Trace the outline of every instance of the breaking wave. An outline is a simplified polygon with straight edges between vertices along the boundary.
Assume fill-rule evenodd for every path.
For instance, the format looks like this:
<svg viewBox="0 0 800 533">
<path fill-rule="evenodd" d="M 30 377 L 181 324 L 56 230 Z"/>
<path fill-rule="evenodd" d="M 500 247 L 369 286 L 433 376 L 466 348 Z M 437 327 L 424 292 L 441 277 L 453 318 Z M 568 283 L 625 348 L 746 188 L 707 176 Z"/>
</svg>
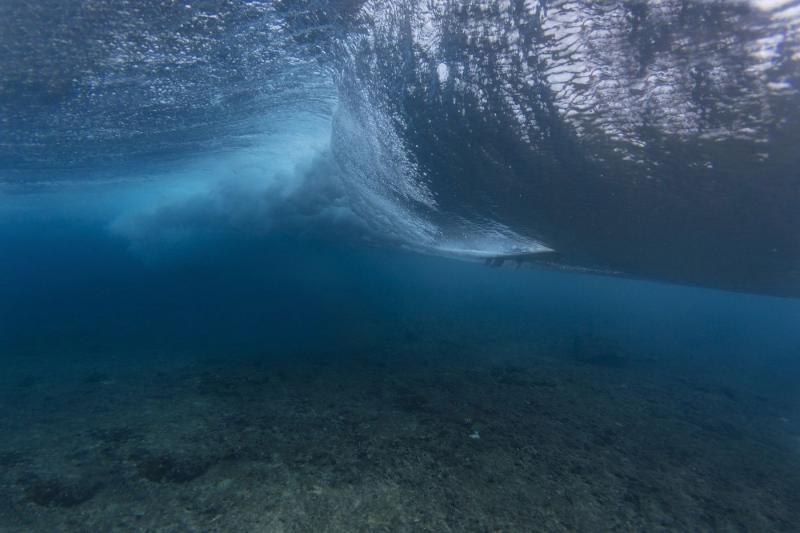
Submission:
<svg viewBox="0 0 800 533">
<path fill-rule="evenodd" d="M 378 235 L 416 250 L 469 258 L 505 258 L 735 289 L 800 295 L 800 209 L 800 155 L 795 147 L 800 136 L 800 4 L 790 0 L 717 1 L 472 0 L 456 2 L 422 0 L 140 1 L 7 2 L 0 6 L 0 116 L 4 125 L 0 149 L 1 183 L 9 190 L 117 179 L 128 181 L 165 179 L 166 171 L 202 157 L 226 161 L 257 151 L 265 164 L 288 160 L 298 171 L 279 174 L 289 180 L 305 180 L 307 153 L 283 142 L 280 133 L 294 123 L 306 124 L 298 138 L 330 138 L 322 157 L 326 174 L 347 197 L 349 207 Z"/>
</svg>

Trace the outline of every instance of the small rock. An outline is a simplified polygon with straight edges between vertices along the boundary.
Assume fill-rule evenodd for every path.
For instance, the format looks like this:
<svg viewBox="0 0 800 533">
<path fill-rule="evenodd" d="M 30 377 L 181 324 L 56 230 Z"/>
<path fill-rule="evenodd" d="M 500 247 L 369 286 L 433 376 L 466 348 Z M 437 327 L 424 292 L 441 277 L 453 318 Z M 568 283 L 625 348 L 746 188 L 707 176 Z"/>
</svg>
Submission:
<svg viewBox="0 0 800 533">
<path fill-rule="evenodd" d="M 203 458 L 193 457 L 174 457 L 167 455 L 156 455 L 143 458 L 137 464 L 137 469 L 140 475 L 146 479 L 155 482 L 164 482 L 183 483 L 188 482 L 200 476 L 206 472 L 211 465 L 212 461 Z"/>
</svg>

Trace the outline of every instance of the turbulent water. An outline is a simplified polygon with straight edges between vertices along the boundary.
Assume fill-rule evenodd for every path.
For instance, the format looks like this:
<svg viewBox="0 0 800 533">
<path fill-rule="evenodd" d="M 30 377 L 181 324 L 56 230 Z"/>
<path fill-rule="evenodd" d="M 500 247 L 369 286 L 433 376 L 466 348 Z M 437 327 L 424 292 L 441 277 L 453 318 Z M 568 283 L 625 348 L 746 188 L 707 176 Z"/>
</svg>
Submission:
<svg viewBox="0 0 800 533">
<path fill-rule="evenodd" d="M 287 160 L 307 159 L 269 137 L 287 132 L 317 140 L 352 207 L 378 234 L 419 249 L 453 255 L 482 257 L 550 251 L 546 263 L 726 288 L 798 295 L 800 259 L 798 153 L 798 4 L 786 1 L 730 2 L 400 2 L 288 1 L 278 2 L 5 2 L 2 64 L 3 182 L 13 190 L 53 181 L 160 179 L 142 169 L 203 154 L 227 157 L 247 149 L 282 150 Z"/>
<path fill-rule="evenodd" d="M 794 531 L 800 528 L 800 326 L 800 4 L 795 0 L 36 0 L 0 1 L 0 367 L 0 530 L 283 531 L 658 531 Z"/>
</svg>

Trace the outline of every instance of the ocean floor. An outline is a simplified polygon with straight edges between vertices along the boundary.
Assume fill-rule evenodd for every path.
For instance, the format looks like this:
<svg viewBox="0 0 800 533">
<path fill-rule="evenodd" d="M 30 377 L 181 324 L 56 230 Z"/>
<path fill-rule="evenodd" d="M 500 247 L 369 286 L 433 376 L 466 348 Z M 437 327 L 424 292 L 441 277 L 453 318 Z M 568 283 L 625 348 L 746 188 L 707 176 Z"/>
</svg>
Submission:
<svg viewBox="0 0 800 533">
<path fill-rule="evenodd" d="M 175 360 L 127 359 L 128 363 L 84 361 L 58 372 L 19 363 L 3 376 L 0 391 L 0 519 L 1 531 L 345 531 L 797 531 L 800 527 L 800 428 L 796 398 L 783 391 L 756 391 L 720 372 L 684 372 L 654 359 L 587 348 L 585 339 L 543 344 L 433 342 L 408 333 L 401 343 L 346 352 Z"/>
</svg>

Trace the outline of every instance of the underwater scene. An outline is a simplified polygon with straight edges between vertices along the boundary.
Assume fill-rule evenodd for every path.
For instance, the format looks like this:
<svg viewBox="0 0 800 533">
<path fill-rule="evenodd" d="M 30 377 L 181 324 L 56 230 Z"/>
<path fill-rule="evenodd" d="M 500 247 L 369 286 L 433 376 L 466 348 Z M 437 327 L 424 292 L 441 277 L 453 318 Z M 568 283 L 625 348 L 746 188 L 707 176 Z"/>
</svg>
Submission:
<svg viewBox="0 0 800 533">
<path fill-rule="evenodd" d="M 0 0 L 0 532 L 800 532 L 800 0 Z"/>
</svg>

